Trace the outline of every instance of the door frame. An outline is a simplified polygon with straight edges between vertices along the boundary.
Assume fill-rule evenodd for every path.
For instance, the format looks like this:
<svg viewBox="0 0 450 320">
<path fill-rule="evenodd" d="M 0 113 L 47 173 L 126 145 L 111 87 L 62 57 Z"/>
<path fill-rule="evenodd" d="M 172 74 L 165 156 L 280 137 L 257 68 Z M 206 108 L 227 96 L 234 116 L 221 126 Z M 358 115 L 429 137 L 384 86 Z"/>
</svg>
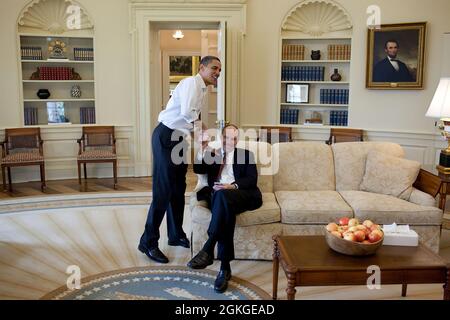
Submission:
<svg viewBox="0 0 450 320">
<path fill-rule="evenodd" d="M 239 110 L 243 99 L 240 92 L 245 92 L 243 73 L 241 66 L 243 62 L 243 48 L 246 24 L 246 0 L 241 0 L 242 3 L 224 4 L 206 2 L 202 3 L 151 3 L 129 3 L 130 19 L 130 30 L 132 46 L 132 85 L 134 89 L 132 100 L 133 118 L 135 129 L 135 176 L 151 176 L 152 171 L 151 148 L 150 144 L 152 131 L 157 123 L 157 118 L 160 110 L 161 90 L 154 78 L 155 74 L 161 75 L 161 63 L 156 64 L 152 62 L 158 54 L 160 59 L 161 52 L 151 47 L 151 43 L 156 41 L 151 33 L 150 28 L 151 23 L 174 21 L 199 22 L 209 22 L 226 23 L 227 27 L 226 70 L 226 119 L 239 125 Z"/>
</svg>

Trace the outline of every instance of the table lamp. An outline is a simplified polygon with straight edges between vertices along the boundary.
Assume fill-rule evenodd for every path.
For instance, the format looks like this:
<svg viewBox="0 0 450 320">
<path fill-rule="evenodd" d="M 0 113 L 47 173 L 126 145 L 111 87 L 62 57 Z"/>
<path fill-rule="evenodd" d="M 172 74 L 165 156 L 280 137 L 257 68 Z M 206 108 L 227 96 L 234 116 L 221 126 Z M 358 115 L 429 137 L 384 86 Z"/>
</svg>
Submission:
<svg viewBox="0 0 450 320">
<path fill-rule="evenodd" d="M 429 108 L 426 114 L 427 117 L 438 118 L 442 122 L 439 127 L 443 136 L 447 139 L 448 143 L 447 149 L 441 150 L 440 159 L 438 169 L 441 173 L 450 174 L 450 77 L 444 77 L 440 79 L 439 84 Z"/>
</svg>

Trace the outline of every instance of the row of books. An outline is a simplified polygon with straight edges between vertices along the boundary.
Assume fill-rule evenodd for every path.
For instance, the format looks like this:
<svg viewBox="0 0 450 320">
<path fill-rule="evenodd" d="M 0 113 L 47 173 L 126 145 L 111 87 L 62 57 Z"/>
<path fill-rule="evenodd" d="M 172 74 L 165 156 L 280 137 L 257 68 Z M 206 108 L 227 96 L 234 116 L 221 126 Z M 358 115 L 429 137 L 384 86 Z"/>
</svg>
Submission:
<svg viewBox="0 0 450 320">
<path fill-rule="evenodd" d="M 351 56 L 351 45 L 328 45 L 328 59 L 331 60 L 350 60 Z"/>
<path fill-rule="evenodd" d="M 65 67 L 40 67 L 38 68 L 39 72 L 39 80 L 72 80 L 73 78 L 73 68 Z"/>
<path fill-rule="evenodd" d="M 21 47 L 21 58 L 24 60 L 43 60 L 42 50 L 41 47 L 26 46 L 22 46 L 24 47 Z"/>
<path fill-rule="evenodd" d="M 94 59 L 94 55 L 93 48 L 74 48 L 74 60 L 79 61 L 93 61 Z"/>
<path fill-rule="evenodd" d="M 325 73 L 325 67 L 321 66 L 283 66 L 282 69 L 282 81 L 324 81 Z"/>
<path fill-rule="evenodd" d="M 280 123 L 283 124 L 298 124 L 299 114 L 299 110 L 297 109 L 281 109 L 280 119 Z"/>
<path fill-rule="evenodd" d="M 25 125 L 37 125 L 38 123 L 38 111 L 36 107 L 25 107 L 24 110 L 24 121 Z"/>
<path fill-rule="evenodd" d="M 285 60 L 304 60 L 304 57 L 305 49 L 304 45 L 294 44 L 284 44 L 282 47 L 282 59 Z"/>
<path fill-rule="evenodd" d="M 323 104 L 344 104 L 344 105 L 349 103 L 349 90 L 347 89 L 321 89 L 320 92 L 320 103 Z"/>
<path fill-rule="evenodd" d="M 330 125 L 333 126 L 348 126 L 348 111 L 339 111 L 333 110 L 331 111 L 330 112 Z"/>
<path fill-rule="evenodd" d="M 94 124 L 96 123 L 95 118 L 95 108 L 93 107 L 81 107 L 80 110 L 80 123 L 83 124 Z"/>
</svg>

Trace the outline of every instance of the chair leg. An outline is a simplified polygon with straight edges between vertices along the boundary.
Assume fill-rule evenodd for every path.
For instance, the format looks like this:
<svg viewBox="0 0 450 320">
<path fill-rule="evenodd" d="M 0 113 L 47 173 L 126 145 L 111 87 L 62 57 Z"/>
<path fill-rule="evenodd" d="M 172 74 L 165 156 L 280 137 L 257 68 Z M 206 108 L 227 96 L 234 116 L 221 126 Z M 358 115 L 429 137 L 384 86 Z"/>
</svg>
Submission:
<svg viewBox="0 0 450 320">
<path fill-rule="evenodd" d="M 84 169 L 84 178 L 87 179 L 87 174 L 86 163 L 83 163 Z"/>
<path fill-rule="evenodd" d="M 117 160 L 114 160 L 113 163 L 113 167 L 114 183 L 114 189 L 116 189 L 117 183 Z"/>
<path fill-rule="evenodd" d="M 81 186 L 81 164 L 78 160 L 77 164 L 78 168 L 78 181 Z"/>
<path fill-rule="evenodd" d="M 40 166 L 41 182 L 41 190 L 44 191 L 45 187 L 46 189 L 45 174 L 45 164 L 41 164 Z"/>
<path fill-rule="evenodd" d="M 3 186 L 3 190 L 6 191 L 7 191 L 6 178 L 6 171 L 4 166 L 1 166 L 2 172 Z"/>
<path fill-rule="evenodd" d="M 9 167 L 7 167 L 8 176 L 9 190 L 10 192 L 14 191 L 12 189 L 12 181 L 11 172 L 11 168 Z"/>
</svg>

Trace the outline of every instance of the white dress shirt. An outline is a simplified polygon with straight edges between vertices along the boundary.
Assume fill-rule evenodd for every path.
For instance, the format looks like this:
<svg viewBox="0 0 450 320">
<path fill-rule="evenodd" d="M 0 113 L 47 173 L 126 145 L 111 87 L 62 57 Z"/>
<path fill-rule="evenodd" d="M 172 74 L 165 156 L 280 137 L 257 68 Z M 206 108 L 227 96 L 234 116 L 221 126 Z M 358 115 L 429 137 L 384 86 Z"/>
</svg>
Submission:
<svg viewBox="0 0 450 320">
<path fill-rule="evenodd" d="M 392 61 L 393 58 L 392 58 L 388 56 L 388 58 L 391 64 L 397 72 L 398 71 L 399 71 L 400 68 L 398 62 L 396 61 Z"/>
<path fill-rule="evenodd" d="M 172 129 L 182 131 L 186 133 L 193 130 L 193 122 L 198 120 L 200 112 L 205 109 L 207 102 L 206 93 L 207 95 L 207 87 L 201 76 L 198 73 L 196 76 L 185 78 L 178 84 L 173 92 L 172 96 L 168 102 L 166 108 L 159 114 L 158 121 L 163 123 L 166 126 Z"/>
<path fill-rule="evenodd" d="M 235 150 L 231 151 L 233 152 L 227 153 L 225 164 L 222 170 L 221 175 L 219 179 L 219 183 L 224 184 L 231 184 L 236 181 L 235 180 L 233 169 L 234 156 Z M 222 159 L 223 157 L 223 149 L 222 151 Z"/>
</svg>

